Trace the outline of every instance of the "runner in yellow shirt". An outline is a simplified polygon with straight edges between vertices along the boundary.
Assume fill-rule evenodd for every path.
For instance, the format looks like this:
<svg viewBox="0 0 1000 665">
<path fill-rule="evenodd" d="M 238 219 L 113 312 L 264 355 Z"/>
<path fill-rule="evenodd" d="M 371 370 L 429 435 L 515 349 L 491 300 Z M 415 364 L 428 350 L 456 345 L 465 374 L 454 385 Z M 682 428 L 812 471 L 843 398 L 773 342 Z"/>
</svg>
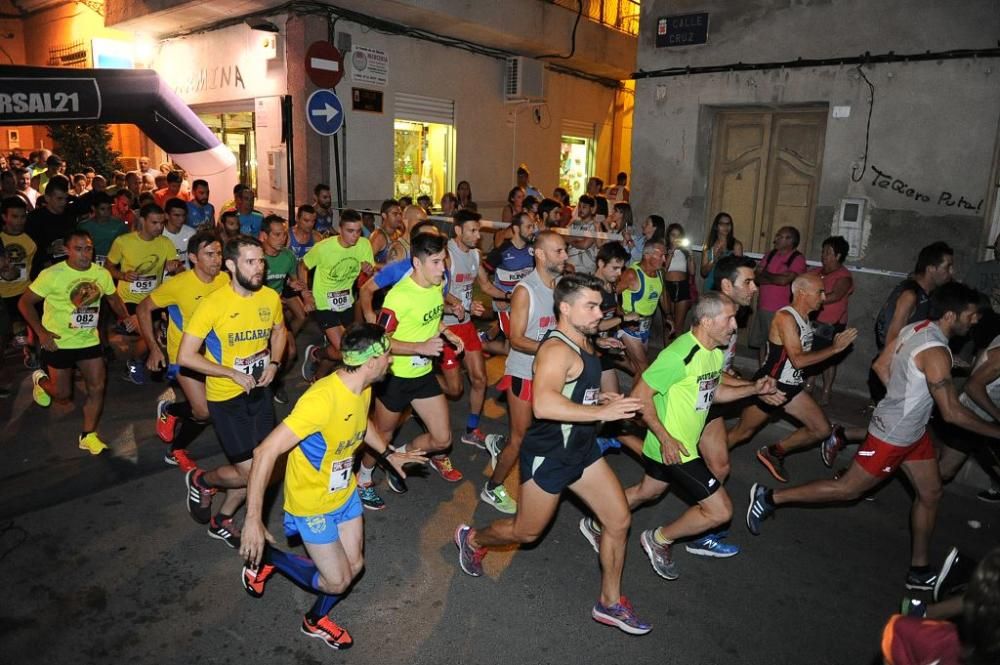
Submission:
<svg viewBox="0 0 1000 665">
<path fill-rule="evenodd" d="M 229 284 L 229 276 L 221 271 L 222 249 L 217 235 L 211 231 L 199 231 L 188 240 L 186 254 L 192 261 L 193 268 L 162 284 L 140 303 L 137 310 L 137 318 L 142 336 L 150 350 L 146 365 L 149 371 L 156 372 L 167 368 L 167 380 L 177 382 L 186 398 L 186 402 L 160 401 L 157 405 L 156 431 L 159 437 L 170 446 L 164 457 L 166 463 L 180 467 L 186 473 L 197 466 L 187 455 L 186 448 L 209 425 L 209 418 L 204 375 L 182 367 L 178 363 L 178 352 L 185 322 L 189 321 L 197 307 L 205 297 Z M 156 340 L 153 328 L 152 311 L 166 307 L 168 318 L 166 357 Z"/>
<path fill-rule="evenodd" d="M 378 386 L 373 422 L 386 441 L 391 441 L 404 411 L 411 406 L 428 431 L 416 437 L 407 445 L 397 446 L 396 450 L 421 450 L 431 455 L 431 466 L 448 482 L 459 482 L 463 476 L 453 465 L 446 452 L 452 443 L 448 403 L 433 372 L 433 359 L 441 354 L 446 341 L 454 347 L 457 356 L 464 351 L 463 341 L 443 324 L 444 298 L 443 285 L 447 239 L 439 235 L 421 232 L 412 241 L 412 273 L 392 287 L 386 296 L 378 322 L 392 339 L 392 375 Z M 372 490 L 373 457 L 366 453 L 359 470 L 359 482 L 365 489 L 364 503 L 371 509 L 382 509 L 385 503 Z M 406 492 L 406 486 L 398 476 L 388 473 L 390 489 L 398 493 Z"/>
<path fill-rule="evenodd" d="M 24 324 L 17 307 L 18 300 L 30 284 L 30 271 L 37 249 L 35 242 L 24 232 L 27 218 L 27 205 L 24 199 L 18 196 L 4 198 L 0 206 L 0 245 L 3 249 L 0 259 L 0 318 L 0 349 L 6 349 L 11 337 L 15 340 L 16 346 L 22 346 L 26 354 L 30 353 Z M 0 388 L 0 397 L 7 397 L 11 393 L 5 388 Z M 0 367 L 4 359 L 0 356 Z"/>
<path fill-rule="evenodd" d="M 37 369 L 32 376 L 34 401 L 42 407 L 49 406 L 53 398 L 62 405 L 71 405 L 74 367 L 79 369 L 86 386 L 86 400 L 83 407 L 83 428 L 79 437 L 79 446 L 95 456 L 107 448 L 96 432 L 104 401 L 106 370 L 97 330 L 101 298 L 105 299 L 120 320 L 127 320 L 128 314 L 123 303 L 115 292 L 113 281 L 109 272 L 93 263 L 93 242 L 87 231 L 73 230 L 65 238 L 66 260 L 43 270 L 19 300 L 19 312 L 38 337 L 41 350 L 40 364 L 48 370 Z M 40 321 L 35 306 L 43 302 L 43 314 Z"/>
<path fill-rule="evenodd" d="M 163 236 L 166 215 L 162 208 L 154 204 L 147 204 L 140 209 L 140 222 L 136 232 L 119 236 L 114 239 L 104 265 L 118 283 L 118 293 L 131 315 L 135 315 L 138 304 L 162 282 L 164 274 L 173 274 L 183 270 L 183 264 L 177 257 L 177 251 L 172 242 Z M 146 383 L 146 373 L 141 360 L 147 352 L 145 341 L 140 337 L 130 350 L 125 379 L 139 385 Z M 138 322 L 133 318 L 133 328 L 138 330 Z"/>
<path fill-rule="evenodd" d="M 362 215 L 351 208 L 341 211 L 339 235 L 320 241 L 306 253 L 299 265 L 299 280 L 307 285 L 309 270 L 315 269 L 312 289 L 301 292 L 306 311 L 310 312 L 330 343 L 322 351 L 315 345 L 308 346 L 305 350 L 302 373 L 307 381 L 327 376 L 340 356 L 340 342 L 345 329 L 355 322 L 356 280 L 362 272 L 370 276 L 374 270 L 374 257 L 369 239 L 361 237 Z"/>
<path fill-rule="evenodd" d="M 239 530 L 231 519 L 244 500 L 254 447 L 274 428 L 274 413 L 270 388 L 285 347 L 286 332 L 279 295 L 264 286 L 266 263 L 260 241 L 240 235 L 224 244 L 223 262 L 231 277 L 230 285 L 205 296 L 190 319 L 185 322 L 177 362 L 183 367 L 205 375 L 208 410 L 215 430 L 229 463 L 210 471 L 190 470 L 186 477 L 188 511 L 197 522 L 209 524 L 208 533 L 231 547 L 239 547 Z M 227 493 L 218 515 L 211 516 L 212 495 L 219 489 Z"/>
<path fill-rule="evenodd" d="M 372 385 L 384 378 L 390 363 L 390 342 L 379 325 L 359 324 L 348 329 L 342 341 L 344 367 L 314 383 L 298 401 L 293 411 L 256 449 L 248 486 L 247 511 L 240 550 L 245 562 L 242 579 L 246 592 L 257 599 L 263 594 L 266 581 L 278 570 L 319 597 L 304 618 L 300 630 L 307 636 L 322 639 L 333 649 L 347 649 L 354 643 L 348 632 L 328 618 L 329 612 L 363 569 L 363 509 L 357 494 L 352 466 L 356 449 L 365 443 L 402 476 L 404 463 L 426 463 L 424 452 L 393 452 L 368 419 Z M 287 536 L 300 535 L 309 559 L 266 546 L 275 541 L 263 525 L 262 502 L 277 458 L 289 453 L 284 483 L 284 529 Z"/>
</svg>

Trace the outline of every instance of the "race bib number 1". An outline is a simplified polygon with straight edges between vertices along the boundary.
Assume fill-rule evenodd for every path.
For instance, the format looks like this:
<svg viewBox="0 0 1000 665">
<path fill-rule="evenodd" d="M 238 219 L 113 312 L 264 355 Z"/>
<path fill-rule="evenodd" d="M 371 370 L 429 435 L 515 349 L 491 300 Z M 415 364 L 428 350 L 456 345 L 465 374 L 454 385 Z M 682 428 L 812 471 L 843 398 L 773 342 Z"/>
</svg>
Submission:
<svg viewBox="0 0 1000 665">
<path fill-rule="evenodd" d="M 353 464 L 353 457 L 346 459 L 333 461 L 329 482 L 329 491 L 333 492 L 345 489 L 349 486 L 350 482 Z"/>
<path fill-rule="evenodd" d="M 265 350 L 248 357 L 236 358 L 234 362 L 234 369 L 245 374 L 250 375 L 259 380 L 264 370 L 269 363 L 269 350 Z"/>
<path fill-rule="evenodd" d="M 74 310 L 71 314 L 69 327 L 72 329 L 94 329 L 98 326 L 99 311 L 99 307 L 87 307 Z"/>
</svg>

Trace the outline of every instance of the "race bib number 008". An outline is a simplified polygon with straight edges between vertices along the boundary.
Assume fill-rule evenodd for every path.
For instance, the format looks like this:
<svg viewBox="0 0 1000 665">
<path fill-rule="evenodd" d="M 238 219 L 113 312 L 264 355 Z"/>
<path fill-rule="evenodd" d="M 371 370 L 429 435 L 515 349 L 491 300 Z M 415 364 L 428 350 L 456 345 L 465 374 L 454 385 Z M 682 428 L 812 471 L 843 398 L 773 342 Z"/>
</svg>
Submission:
<svg viewBox="0 0 1000 665">
<path fill-rule="evenodd" d="M 337 312 L 343 312 L 347 310 L 353 305 L 354 301 L 353 294 L 348 290 L 343 291 L 331 292 L 327 294 L 328 303 L 331 310 Z"/>
</svg>

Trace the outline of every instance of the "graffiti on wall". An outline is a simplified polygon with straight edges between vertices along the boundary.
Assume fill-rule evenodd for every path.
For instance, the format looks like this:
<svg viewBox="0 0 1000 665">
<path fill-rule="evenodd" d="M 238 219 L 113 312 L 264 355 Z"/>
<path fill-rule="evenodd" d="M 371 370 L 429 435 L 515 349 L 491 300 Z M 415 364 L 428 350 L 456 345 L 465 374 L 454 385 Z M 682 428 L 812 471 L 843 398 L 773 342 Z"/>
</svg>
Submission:
<svg viewBox="0 0 1000 665">
<path fill-rule="evenodd" d="M 964 195 L 960 195 L 944 190 L 939 191 L 929 190 L 922 191 L 913 187 L 903 179 L 870 164 L 870 168 L 875 174 L 871 182 L 871 186 L 889 190 L 907 198 L 920 202 L 966 211 L 981 213 L 985 199 L 967 199 Z"/>
</svg>

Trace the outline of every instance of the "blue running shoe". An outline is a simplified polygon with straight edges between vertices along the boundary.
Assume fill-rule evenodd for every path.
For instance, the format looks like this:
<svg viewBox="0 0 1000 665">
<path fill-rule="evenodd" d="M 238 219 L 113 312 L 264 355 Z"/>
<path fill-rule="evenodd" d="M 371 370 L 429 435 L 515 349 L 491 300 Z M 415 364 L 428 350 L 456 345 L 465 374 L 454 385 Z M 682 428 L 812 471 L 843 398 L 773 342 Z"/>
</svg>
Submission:
<svg viewBox="0 0 1000 665">
<path fill-rule="evenodd" d="M 775 512 L 775 506 L 766 499 L 767 488 L 759 483 L 754 483 L 750 490 L 750 501 L 746 516 L 746 523 L 749 531 L 754 535 L 759 535 L 761 523 Z"/>
<path fill-rule="evenodd" d="M 126 363 L 126 373 L 124 377 L 125 380 L 137 385 L 143 385 L 147 383 L 147 378 L 144 364 L 140 361 L 134 360 L 128 360 Z"/>
<path fill-rule="evenodd" d="M 686 545 L 685 548 L 687 552 L 699 556 L 719 558 L 728 558 L 736 555 L 740 553 L 740 548 L 736 545 L 724 542 L 725 532 L 707 534 L 701 538 Z"/>
<path fill-rule="evenodd" d="M 357 488 L 357 493 L 365 509 L 375 511 L 382 510 L 387 506 L 375 489 L 373 484 L 362 485 L 358 483 Z"/>
<path fill-rule="evenodd" d="M 604 606 L 599 600 L 592 609 L 592 618 L 599 623 L 615 627 L 631 635 L 645 635 L 651 631 L 652 626 L 637 617 L 628 599 L 622 596 L 618 602 L 610 606 Z"/>
</svg>

